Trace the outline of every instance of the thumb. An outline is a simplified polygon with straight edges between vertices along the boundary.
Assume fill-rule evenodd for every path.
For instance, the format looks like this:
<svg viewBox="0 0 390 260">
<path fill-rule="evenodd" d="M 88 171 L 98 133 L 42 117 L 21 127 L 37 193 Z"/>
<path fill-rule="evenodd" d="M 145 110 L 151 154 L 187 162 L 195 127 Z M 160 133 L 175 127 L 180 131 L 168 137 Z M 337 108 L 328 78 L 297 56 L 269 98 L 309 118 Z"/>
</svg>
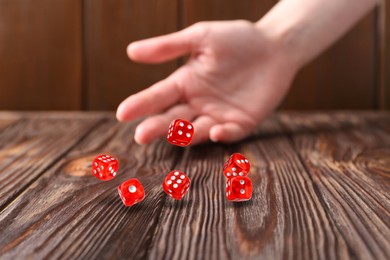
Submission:
<svg viewBox="0 0 390 260">
<path fill-rule="evenodd" d="M 198 23 L 178 32 L 131 43 L 127 48 L 127 53 L 131 60 L 148 63 L 161 63 L 176 58 L 195 51 L 204 35 L 207 27 L 205 23 Z"/>
</svg>

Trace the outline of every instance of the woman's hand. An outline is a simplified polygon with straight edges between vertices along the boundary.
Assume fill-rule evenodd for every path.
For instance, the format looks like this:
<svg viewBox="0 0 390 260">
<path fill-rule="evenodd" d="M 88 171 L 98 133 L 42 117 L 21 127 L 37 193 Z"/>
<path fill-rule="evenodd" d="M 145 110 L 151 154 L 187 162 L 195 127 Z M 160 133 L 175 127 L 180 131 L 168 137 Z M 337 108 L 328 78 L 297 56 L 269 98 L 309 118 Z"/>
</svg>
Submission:
<svg viewBox="0 0 390 260">
<path fill-rule="evenodd" d="M 134 139 L 141 144 L 148 143 L 159 137 L 165 136 L 169 125 L 172 120 L 179 118 L 185 119 L 193 122 L 195 130 L 193 145 L 210 139 L 215 142 L 233 142 L 247 137 L 264 118 L 276 108 L 286 93 L 298 68 L 290 60 L 285 50 L 281 49 L 277 41 L 270 38 L 252 23 L 245 21 L 228 21 L 224 22 L 202 22 L 175 33 L 132 43 L 128 48 L 128 56 L 135 61 L 149 63 L 158 63 L 170 60 L 190 53 L 189 61 L 167 78 L 140 92 L 129 97 L 120 104 L 117 113 L 117 118 L 122 121 L 129 121 L 145 115 L 151 115 L 137 126 Z"/>
</svg>

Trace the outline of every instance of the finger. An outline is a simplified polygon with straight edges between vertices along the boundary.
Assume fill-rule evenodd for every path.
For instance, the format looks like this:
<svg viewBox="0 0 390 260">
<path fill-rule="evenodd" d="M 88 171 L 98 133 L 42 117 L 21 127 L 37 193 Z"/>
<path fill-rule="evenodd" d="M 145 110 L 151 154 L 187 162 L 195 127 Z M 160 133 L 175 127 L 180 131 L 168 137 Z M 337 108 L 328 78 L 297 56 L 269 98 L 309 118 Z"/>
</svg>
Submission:
<svg viewBox="0 0 390 260">
<path fill-rule="evenodd" d="M 184 119 L 190 121 L 195 117 L 195 112 L 188 105 L 182 104 L 183 105 L 178 105 L 172 108 L 166 112 L 162 114 L 150 117 L 151 118 L 146 119 L 137 126 L 135 133 L 135 141 L 139 144 L 146 144 L 156 139 L 166 135 L 168 131 L 169 124 L 174 120 L 178 118 Z"/>
<path fill-rule="evenodd" d="M 238 141 L 246 137 L 251 133 L 252 129 L 248 128 L 246 128 L 236 123 L 223 123 L 225 124 L 221 124 L 213 126 L 210 130 L 210 139 L 214 142 L 219 142 L 230 143 Z"/>
<path fill-rule="evenodd" d="M 194 130 L 194 134 L 193 139 L 191 143 L 195 145 L 200 143 L 207 142 L 209 139 L 209 132 L 211 128 L 215 125 L 216 125 L 216 121 L 210 117 L 208 116 L 200 116 L 193 122 Z"/>
<path fill-rule="evenodd" d="M 145 115 L 148 115 L 160 112 L 178 102 L 181 98 L 182 94 L 176 80 L 177 75 L 176 71 L 174 74 L 163 80 L 144 90 L 140 92 L 130 96 L 122 102 L 119 106 L 117 110 L 116 116 L 119 121 L 129 121 Z"/>
<path fill-rule="evenodd" d="M 205 26 L 198 26 L 191 26 L 181 31 L 166 35 L 152 38 L 131 43 L 127 49 L 128 56 L 135 61 L 151 63 L 159 63 L 167 61 L 181 56 L 191 52 L 196 49 L 197 43 L 203 38 L 202 36 L 205 31 Z"/>
</svg>

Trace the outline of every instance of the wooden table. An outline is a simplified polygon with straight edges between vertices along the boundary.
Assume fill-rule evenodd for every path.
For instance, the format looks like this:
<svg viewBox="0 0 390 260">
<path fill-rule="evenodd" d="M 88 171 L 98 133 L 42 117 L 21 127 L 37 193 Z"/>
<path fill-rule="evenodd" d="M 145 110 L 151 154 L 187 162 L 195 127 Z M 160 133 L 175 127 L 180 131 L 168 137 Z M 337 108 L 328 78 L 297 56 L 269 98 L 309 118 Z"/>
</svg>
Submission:
<svg viewBox="0 0 390 260">
<path fill-rule="evenodd" d="M 185 148 L 174 147 L 163 140 L 142 147 L 133 142 L 134 124 L 119 124 L 111 113 L 10 113 L 2 112 L 0 119 L 0 259 L 54 259 L 58 258 L 97 259 L 136 258 L 159 259 L 244 259 L 248 258 L 281 259 L 334 259 L 339 258 L 390 259 L 390 114 L 370 112 L 358 113 L 280 113 L 268 119 L 253 137 L 233 145 L 210 144 Z M 254 194 L 251 202 L 229 203 L 225 197 L 225 178 L 220 170 L 224 162 L 232 152 L 240 152 L 248 157 L 252 165 L 250 176 L 253 182 Z M 165 195 L 161 188 L 164 176 L 173 169 L 184 170 L 192 180 L 190 192 L 180 201 L 175 201 Z M 90 170 L 91 160 L 100 153 L 108 153 L 120 159 L 120 171 L 113 181 L 103 182 L 93 177 Z M 138 178 L 143 184 L 147 194 L 144 201 L 127 209 L 119 199 L 116 188 L 122 182 L 133 177 Z"/>
</svg>

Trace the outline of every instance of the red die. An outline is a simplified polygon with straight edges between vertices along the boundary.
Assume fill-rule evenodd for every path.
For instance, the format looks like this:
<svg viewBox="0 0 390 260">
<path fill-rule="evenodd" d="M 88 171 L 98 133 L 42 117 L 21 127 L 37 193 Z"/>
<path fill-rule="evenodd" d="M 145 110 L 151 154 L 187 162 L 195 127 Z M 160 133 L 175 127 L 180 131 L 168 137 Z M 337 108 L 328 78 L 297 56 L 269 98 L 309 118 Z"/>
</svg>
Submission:
<svg viewBox="0 0 390 260">
<path fill-rule="evenodd" d="M 119 164 L 117 160 L 113 157 L 108 155 L 98 155 L 94 160 L 92 164 L 92 172 L 96 178 L 106 181 L 113 179 L 117 173 Z"/>
<path fill-rule="evenodd" d="M 226 186 L 226 196 L 229 201 L 246 201 L 251 199 L 252 195 L 252 184 L 251 180 L 247 177 L 243 176 L 240 176 L 229 179 L 228 180 Z"/>
<path fill-rule="evenodd" d="M 250 169 L 250 164 L 247 158 L 241 154 L 239 153 L 233 153 L 229 158 L 224 165 L 223 170 L 224 175 L 228 178 L 239 176 L 246 176 L 248 173 Z"/>
<path fill-rule="evenodd" d="M 167 139 L 171 144 L 179 146 L 187 146 L 191 143 L 193 136 L 194 132 L 194 128 L 192 124 L 190 122 L 180 119 L 176 119 L 178 120 L 175 120 L 170 124 L 168 132 Z"/>
<path fill-rule="evenodd" d="M 143 200 L 145 196 L 144 188 L 143 187 L 139 180 L 135 178 L 126 181 L 121 184 L 118 188 L 118 192 L 121 199 L 125 206 L 131 206 Z"/>
<path fill-rule="evenodd" d="M 190 186 L 190 180 L 188 176 L 187 176 L 182 172 L 175 170 L 169 173 L 166 177 L 163 183 L 163 189 L 168 195 L 177 200 L 181 200 L 188 190 Z"/>
</svg>

